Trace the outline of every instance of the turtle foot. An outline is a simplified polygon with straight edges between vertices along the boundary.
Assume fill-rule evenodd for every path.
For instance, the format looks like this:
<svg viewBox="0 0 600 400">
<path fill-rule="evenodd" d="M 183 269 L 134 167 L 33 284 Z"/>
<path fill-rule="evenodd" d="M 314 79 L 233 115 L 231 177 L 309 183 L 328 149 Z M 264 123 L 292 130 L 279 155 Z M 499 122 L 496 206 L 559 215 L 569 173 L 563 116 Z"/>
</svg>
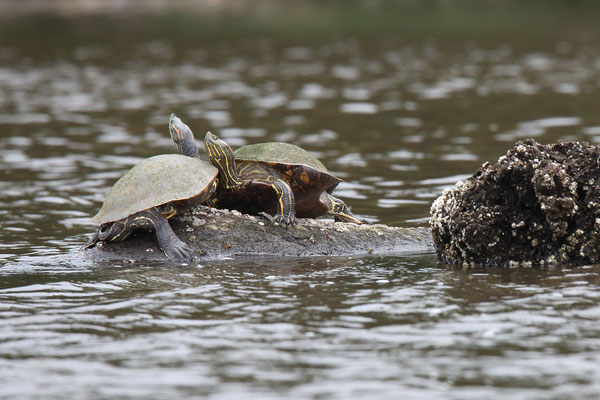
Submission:
<svg viewBox="0 0 600 400">
<path fill-rule="evenodd" d="M 291 215 L 287 217 L 279 215 L 276 215 L 273 219 L 273 223 L 277 223 L 282 226 L 287 228 L 288 227 L 293 226 L 295 223 L 295 216 Z"/>
<path fill-rule="evenodd" d="M 177 241 L 173 241 L 169 243 L 169 245 L 164 248 L 163 251 L 167 257 L 171 260 L 175 262 L 182 263 L 187 263 L 193 260 L 194 254 L 193 250 L 189 246 L 180 240 L 178 238 Z"/>
<path fill-rule="evenodd" d="M 292 226 L 295 224 L 295 216 L 293 215 L 287 216 L 279 215 L 272 216 L 264 212 L 261 212 L 260 215 L 269 220 L 273 224 L 277 223 L 277 224 L 287 228 L 287 227 Z"/>
</svg>

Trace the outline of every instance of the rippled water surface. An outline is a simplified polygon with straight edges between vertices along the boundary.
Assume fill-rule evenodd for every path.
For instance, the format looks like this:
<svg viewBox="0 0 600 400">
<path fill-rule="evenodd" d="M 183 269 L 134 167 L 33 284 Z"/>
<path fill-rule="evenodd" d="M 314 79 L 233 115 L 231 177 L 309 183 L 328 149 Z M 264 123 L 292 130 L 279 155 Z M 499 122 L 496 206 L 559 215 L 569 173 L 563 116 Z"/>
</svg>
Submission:
<svg viewBox="0 0 600 400">
<path fill-rule="evenodd" d="M 141 40 L 120 48 L 103 43 L 45 50 L 58 56 L 44 57 L 26 52 L 17 42 L 0 48 L 0 398 L 144 398 L 206 397 L 218 399 L 318 398 L 513 399 L 593 399 L 600 393 L 600 267 L 594 266 L 516 270 L 456 271 L 437 264 L 433 253 L 411 257 L 303 259 L 237 259 L 175 268 L 172 264 L 94 265 L 76 251 L 94 227 L 88 220 L 99 208 L 110 186 L 132 165 L 151 155 L 175 151 L 168 134 L 168 115 L 175 111 L 201 138 L 210 129 L 235 146 L 271 140 L 293 142 L 314 153 L 344 182 L 335 190 L 362 218 L 397 226 L 426 226 L 430 204 L 443 189 L 470 175 L 485 161 L 493 162 L 517 141 L 531 136 L 544 143 L 564 139 L 600 142 L 600 46 L 570 41 L 524 46 L 519 42 L 385 38 L 282 42 L 275 38 L 200 41 L 184 45 L 168 38 Z"/>
</svg>

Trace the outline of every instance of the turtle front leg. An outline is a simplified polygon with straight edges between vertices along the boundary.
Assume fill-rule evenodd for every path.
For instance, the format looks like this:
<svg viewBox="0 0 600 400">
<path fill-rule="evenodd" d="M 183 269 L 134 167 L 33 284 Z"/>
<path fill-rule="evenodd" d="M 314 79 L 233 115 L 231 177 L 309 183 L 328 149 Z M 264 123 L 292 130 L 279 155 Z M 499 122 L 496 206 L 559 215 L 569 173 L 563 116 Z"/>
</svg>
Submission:
<svg viewBox="0 0 600 400">
<path fill-rule="evenodd" d="M 320 201 L 329 209 L 328 214 L 333 215 L 336 222 L 349 222 L 359 224 L 368 224 L 368 222 L 357 217 L 352 213 L 347 205 L 341 200 L 337 198 L 326 192 L 323 192 L 320 197 Z"/>
<path fill-rule="evenodd" d="M 277 212 L 272 221 L 276 222 L 285 227 L 292 226 L 295 222 L 295 198 L 291 188 L 284 180 L 278 179 L 273 179 L 270 183 L 271 186 L 276 193 L 277 197 Z"/>
<path fill-rule="evenodd" d="M 275 192 L 277 196 L 277 210 L 274 216 L 270 216 L 267 218 L 273 223 L 277 223 L 285 227 L 292 226 L 295 222 L 295 198 L 292 190 L 288 184 L 282 179 L 275 178 L 271 176 L 269 179 L 262 180 L 258 179 L 253 179 L 254 182 L 261 182 L 269 185 Z M 263 215 L 268 216 L 265 212 L 260 214 Z"/>
<path fill-rule="evenodd" d="M 173 261 L 181 263 L 187 263 L 193 259 L 193 252 L 191 248 L 177 237 L 173 231 L 168 221 L 158 209 L 155 207 L 135 214 L 129 218 L 134 217 L 134 223 L 140 227 L 152 227 L 155 231 L 160 247 L 167 257 Z"/>
</svg>

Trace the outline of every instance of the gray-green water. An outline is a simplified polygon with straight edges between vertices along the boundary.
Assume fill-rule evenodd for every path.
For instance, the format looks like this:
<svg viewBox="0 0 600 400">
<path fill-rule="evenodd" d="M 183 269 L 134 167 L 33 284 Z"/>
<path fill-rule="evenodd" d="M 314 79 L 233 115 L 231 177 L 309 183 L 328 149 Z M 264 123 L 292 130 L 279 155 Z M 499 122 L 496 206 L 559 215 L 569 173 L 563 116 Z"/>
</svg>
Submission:
<svg viewBox="0 0 600 400">
<path fill-rule="evenodd" d="M 76 252 L 94 226 L 88 223 L 116 179 L 136 162 L 151 155 L 174 151 L 166 128 L 170 112 L 178 114 L 200 137 L 207 129 L 219 134 L 234 146 L 270 140 L 289 141 L 312 152 L 345 181 L 336 191 L 362 218 L 397 226 L 426 226 L 431 201 L 445 188 L 470 175 L 485 161 L 494 161 L 519 139 L 533 137 L 545 143 L 565 139 L 600 142 L 600 47 L 597 42 L 567 39 L 524 44 L 520 39 L 490 40 L 443 38 L 408 38 L 389 36 L 309 40 L 268 37 L 244 39 L 200 38 L 182 43 L 168 37 L 62 46 L 60 40 L 40 41 L 32 53 L 30 37 L 3 41 L 0 53 L 0 398 L 156 398 L 267 399 L 271 398 L 360 399 L 370 398 L 459 399 L 501 398 L 526 399 L 593 399 L 600 393 L 600 267 L 457 271 L 437 264 L 433 253 L 408 257 L 305 259 L 232 259 L 200 265 L 174 266 L 170 264 L 92 265 Z"/>
</svg>

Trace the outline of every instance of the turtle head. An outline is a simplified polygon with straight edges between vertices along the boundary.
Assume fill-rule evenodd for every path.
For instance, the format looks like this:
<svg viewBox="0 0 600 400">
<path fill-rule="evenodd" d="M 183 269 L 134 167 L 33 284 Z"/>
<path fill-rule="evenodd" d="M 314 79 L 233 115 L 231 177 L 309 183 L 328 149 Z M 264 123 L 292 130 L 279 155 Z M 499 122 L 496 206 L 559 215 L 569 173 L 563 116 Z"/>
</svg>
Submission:
<svg viewBox="0 0 600 400">
<path fill-rule="evenodd" d="M 127 220 L 121 220 L 102 224 L 97 233 L 99 241 L 108 241 L 106 242 L 115 241 L 120 241 L 124 239 L 129 234 L 130 230 L 127 229 Z"/>
<path fill-rule="evenodd" d="M 198 158 L 198 149 L 191 129 L 178 118 L 175 114 L 171 114 L 169 121 L 169 129 L 171 137 L 179 152 L 184 155 L 189 157 Z"/>
<path fill-rule="evenodd" d="M 224 141 L 220 139 L 215 135 L 210 132 L 207 132 L 204 142 L 210 161 L 219 170 L 220 182 L 227 190 L 240 185 L 243 184 L 237 173 L 234 154 L 230 146 Z"/>
</svg>

